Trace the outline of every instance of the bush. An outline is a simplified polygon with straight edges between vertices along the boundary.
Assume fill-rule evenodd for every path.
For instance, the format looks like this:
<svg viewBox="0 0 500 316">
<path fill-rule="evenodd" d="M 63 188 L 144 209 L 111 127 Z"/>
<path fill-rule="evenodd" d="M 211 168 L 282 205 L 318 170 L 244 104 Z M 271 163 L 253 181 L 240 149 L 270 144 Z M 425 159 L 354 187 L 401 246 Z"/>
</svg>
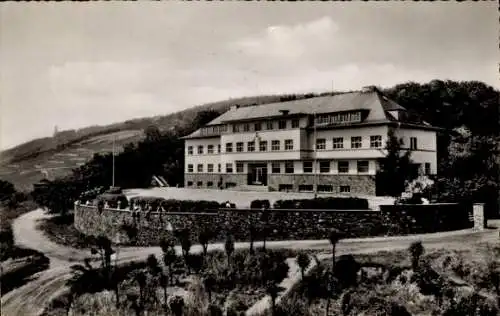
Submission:
<svg viewBox="0 0 500 316">
<path fill-rule="evenodd" d="M 155 211 L 160 207 L 167 212 L 190 212 L 194 213 L 205 212 L 216 212 L 221 206 L 218 202 L 214 201 L 196 200 L 198 201 L 186 200 L 181 200 L 169 199 L 167 200 L 163 198 L 153 197 L 133 197 L 130 201 L 131 204 L 138 205 L 144 209 L 148 203 L 151 206 L 153 211 Z"/>
<path fill-rule="evenodd" d="M 279 200 L 274 203 L 273 208 L 278 209 L 318 209 L 341 210 L 350 210 L 354 209 L 359 210 L 369 209 L 368 200 L 363 198 L 357 198 L 327 197 L 329 198 L 305 199 L 283 200 Z"/>
<path fill-rule="evenodd" d="M 271 205 L 269 200 L 253 200 L 250 205 L 250 208 L 260 209 L 264 208 L 265 209 L 269 209 Z"/>
<path fill-rule="evenodd" d="M 125 195 L 121 194 L 104 193 L 98 196 L 97 199 L 98 202 L 107 202 L 110 208 L 117 208 L 118 204 L 119 201 L 120 203 L 120 207 L 121 209 L 129 207 L 128 206 L 128 200 Z"/>
</svg>

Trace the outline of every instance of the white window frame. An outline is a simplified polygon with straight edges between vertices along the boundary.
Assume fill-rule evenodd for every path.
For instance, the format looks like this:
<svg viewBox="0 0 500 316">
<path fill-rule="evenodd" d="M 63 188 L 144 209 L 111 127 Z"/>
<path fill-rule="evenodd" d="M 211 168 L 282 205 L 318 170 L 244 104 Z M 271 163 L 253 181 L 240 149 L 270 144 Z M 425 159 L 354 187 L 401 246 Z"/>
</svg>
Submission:
<svg viewBox="0 0 500 316">
<path fill-rule="evenodd" d="M 370 148 L 381 148 L 382 146 L 382 136 L 380 135 L 371 135 L 370 138 Z"/>
<path fill-rule="evenodd" d="M 352 136 L 351 139 L 351 148 L 353 149 L 357 149 L 362 148 L 362 137 L 360 136 Z"/>
<path fill-rule="evenodd" d="M 271 144 L 271 151 L 279 151 L 281 148 L 281 144 L 279 140 L 273 140 Z"/>
<path fill-rule="evenodd" d="M 343 160 L 337 162 L 338 167 L 337 165 L 337 170 L 339 174 L 347 174 L 349 173 L 350 165 L 349 161 Z M 347 171 L 343 171 L 345 166 L 340 166 L 345 163 L 347 163 Z"/>
<path fill-rule="evenodd" d="M 336 137 L 332 139 L 332 148 L 335 149 L 342 149 L 344 148 L 343 144 L 344 142 L 344 138 L 342 137 Z"/>
<path fill-rule="evenodd" d="M 293 139 L 286 139 L 284 142 L 284 146 L 285 148 L 283 149 L 288 150 L 293 150 Z"/>
<path fill-rule="evenodd" d="M 326 150 L 326 139 L 322 138 L 320 139 L 316 139 L 316 150 Z"/>
<path fill-rule="evenodd" d="M 188 155 L 193 155 L 193 146 L 188 146 L 187 151 Z"/>
<path fill-rule="evenodd" d="M 193 173 L 194 171 L 194 165 L 192 164 L 188 164 L 187 167 L 187 172 L 189 173 Z"/>
<path fill-rule="evenodd" d="M 367 160 L 358 160 L 357 163 L 357 172 L 360 173 L 368 173 L 369 171 L 369 161 Z M 366 170 L 367 171 L 361 170 L 360 171 L 360 167 L 361 163 L 366 163 Z M 364 168 L 365 166 L 361 166 Z"/>
</svg>

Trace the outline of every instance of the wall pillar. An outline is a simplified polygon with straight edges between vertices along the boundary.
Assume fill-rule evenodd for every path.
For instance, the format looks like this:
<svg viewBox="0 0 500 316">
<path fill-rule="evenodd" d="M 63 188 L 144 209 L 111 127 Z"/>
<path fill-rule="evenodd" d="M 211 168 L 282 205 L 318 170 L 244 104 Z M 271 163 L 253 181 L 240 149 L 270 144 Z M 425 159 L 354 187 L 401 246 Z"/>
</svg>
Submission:
<svg viewBox="0 0 500 316">
<path fill-rule="evenodd" d="M 486 222 L 485 223 L 484 210 L 484 203 L 474 203 L 473 206 L 473 212 L 474 230 L 484 230 Z"/>
</svg>

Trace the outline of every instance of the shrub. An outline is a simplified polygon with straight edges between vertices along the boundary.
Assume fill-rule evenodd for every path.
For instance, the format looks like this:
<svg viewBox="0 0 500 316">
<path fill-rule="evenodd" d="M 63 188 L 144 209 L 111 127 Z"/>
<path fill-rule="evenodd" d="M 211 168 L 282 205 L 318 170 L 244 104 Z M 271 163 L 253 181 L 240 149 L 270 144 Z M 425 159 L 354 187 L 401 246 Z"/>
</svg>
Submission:
<svg viewBox="0 0 500 316">
<path fill-rule="evenodd" d="M 250 205 L 250 208 L 260 209 L 264 208 L 265 209 L 269 209 L 270 207 L 270 201 L 268 200 L 253 200 Z"/>
<path fill-rule="evenodd" d="M 117 208 L 118 204 L 119 201 L 120 203 L 120 208 L 126 208 L 128 205 L 128 201 L 125 195 L 121 194 L 105 193 L 98 196 L 97 199 L 98 202 L 107 202 L 110 208 Z"/>
<path fill-rule="evenodd" d="M 274 203 L 273 207 L 277 209 L 319 209 L 342 210 L 358 209 L 360 210 L 365 209 L 369 209 L 368 200 L 363 198 L 356 198 L 350 197 L 346 198 L 340 197 L 327 197 L 329 198 L 306 199 L 284 200 L 279 200 Z"/>
<path fill-rule="evenodd" d="M 148 204 L 151 206 L 153 211 L 156 211 L 160 206 L 166 212 L 191 212 L 195 213 L 204 212 L 216 212 L 221 206 L 218 202 L 214 201 L 196 200 L 197 201 L 189 200 L 184 200 L 166 199 L 155 197 L 134 197 L 130 200 L 134 205 L 138 205 L 143 208 Z"/>
</svg>

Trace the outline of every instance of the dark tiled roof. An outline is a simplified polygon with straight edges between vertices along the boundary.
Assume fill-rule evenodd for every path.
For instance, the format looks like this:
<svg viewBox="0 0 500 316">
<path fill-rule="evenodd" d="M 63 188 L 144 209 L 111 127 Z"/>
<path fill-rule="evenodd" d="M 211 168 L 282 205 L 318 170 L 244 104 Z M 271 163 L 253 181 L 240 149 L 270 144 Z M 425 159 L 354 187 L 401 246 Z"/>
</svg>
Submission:
<svg viewBox="0 0 500 316">
<path fill-rule="evenodd" d="M 208 125 L 213 125 L 236 121 L 241 121 L 255 119 L 262 119 L 281 116 L 281 111 L 286 110 L 289 115 L 305 114 L 322 114 L 336 112 L 358 110 L 364 109 L 371 111 L 366 120 L 375 120 L 386 119 L 385 114 L 376 92 L 353 92 L 329 96 L 325 96 L 284 102 L 237 108 L 226 112 L 209 123 Z"/>
<path fill-rule="evenodd" d="M 393 101 L 389 99 L 377 90 L 361 91 L 345 93 L 330 96 L 326 96 L 260 105 L 243 107 L 229 110 L 207 124 L 207 126 L 223 124 L 231 122 L 281 117 L 283 115 L 282 111 L 287 111 L 289 115 L 304 115 L 323 114 L 347 111 L 364 110 L 369 113 L 362 123 L 365 124 L 398 121 L 410 122 L 428 126 L 430 125 L 422 121 L 411 121 L 405 108 Z M 209 137 L 201 134 L 200 129 L 183 138 Z M 398 119 L 392 116 L 388 111 L 401 111 Z M 217 137 L 216 134 L 211 137 Z"/>
</svg>

